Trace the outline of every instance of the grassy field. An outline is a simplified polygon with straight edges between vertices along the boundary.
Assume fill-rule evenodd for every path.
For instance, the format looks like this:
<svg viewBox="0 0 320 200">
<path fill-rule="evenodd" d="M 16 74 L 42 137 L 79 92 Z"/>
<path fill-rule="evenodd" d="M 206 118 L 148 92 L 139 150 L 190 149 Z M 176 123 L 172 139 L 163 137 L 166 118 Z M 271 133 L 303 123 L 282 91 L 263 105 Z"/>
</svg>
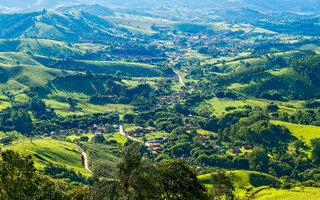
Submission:
<svg viewBox="0 0 320 200">
<path fill-rule="evenodd" d="M 67 136 L 67 139 L 70 139 L 72 141 L 76 139 L 80 139 L 80 137 L 85 136 L 89 138 L 89 142 L 95 135 L 93 134 L 83 134 L 79 135 L 73 135 Z"/>
<path fill-rule="evenodd" d="M 255 199 L 260 200 L 315 200 L 320 199 L 320 190 L 319 188 L 309 187 L 301 188 L 297 187 L 289 190 L 286 190 L 270 188 L 265 189 L 255 194 Z"/>
<path fill-rule="evenodd" d="M 123 136 L 119 133 L 113 133 L 115 134 L 110 134 L 106 135 L 107 137 L 107 139 L 108 141 L 113 140 L 118 141 L 116 142 L 122 145 L 123 145 L 129 140 L 124 136 Z"/>
<path fill-rule="evenodd" d="M 65 165 L 67 168 L 71 168 L 75 170 L 80 172 L 85 175 L 89 175 L 82 165 L 81 153 L 76 146 L 70 143 L 62 141 L 55 140 L 49 138 L 45 139 L 36 139 L 31 141 L 29 140 L 24 140 L 10 146 L 8 146 L 5 148 L 15 150 L 21 153 L 25 153 L 33 155 L 34 161 L 35 159 L 35 164 L 36 168 L 40 170 L 44 168 L 46 164 L 50 163 L 59 164 Z"/>
<path fill-rule="evenodd" d="M 203 135 L 216 135 L 218 134 L 211 131 L 209 131 L 202 129 L 198 129 L 197 132 L 198 134 Z"/>
<path fill-rule="evenodd" d="M 160 138 L 169 136 L 170 134 L 164 131 L 157 131 L 159 132 L 150 133 L 145 135 L 146 140 L 152 140 L 154 138 Z M 137 137 L 138 139 L 143 140 L 143 137 Z"/>
<path fill-rule="evenodd" d="M 10 40 L 0 40 L 0 52 L 8 52 L 31 53 L 35 55 L 53 56 L 55 57 L 61 55 L 82 55 L 84 52 L 75 46 L 69 45 L 68 44 L 64 42 L 60 42 L 52 40 L 42 39 L 14 39 Z"/>
<path fill-rule="evenodd" d="M 75 93 L 76 94 L 70 94 L 70 96 L 66 94 L 66 96 L 60 94 L 61 96 L 55 95 L 57 96 L 52 97 L 51 95 L 52 99 L 44 99 L 44 101 L 48 107 L 53 108 L 56 110 L 57 114 L 59 114 L 63 116 L 74 115 L 72 114 L 81 115 L 88 113 L 105 113 L 107 109 L 108 110 L 116 110 L 120 111 L 125 112 L 129 111 L 132 107 L 131 105 L 121 104 L 112 104 L 98 105 L 87 103 L 81 102 L 76 106 L 82 110 L 82 112 L 70 112 L 69 110 L 70 106 L 68 103 L 56 100 L 54 99 L 66 99 L 66 98 L 71 96 L 73 97 L 77 96 L 79 97 L 73 98 L 80 101 L 86 101 L 86 97 L 81 97 L 79 96 Z M 1 103 L 0 106 L 1 108 Z"/>
<path fill-rule="evenodd" d="M 275 184 L 279 181 L 274 177 L 266 174 L 250 171 L 238 170 L 234 170 L 236 171 L 229 171 L 227 176 L 231 177 L 234 182 L 236 196 L 239 196 L 241 200 L 242 199 L 246 197 L 251 196 L 249 195 L 257 190 L 257 189 L 264 188 L 271 185 Z M 206 174 L 198 177 L 200 181 L 208 187 L 209 188 L 213 186 L 210 183 L 210 178 L 211 178 L 210 174 Z"/>
<path fill-rule="evenodd" d="M 243 106 L 249 105 L 252 107 L 259 107 L 263 108 L 267 106 L 268 104 L 273 103 L 274 103 L 279 106 L 280 110 L 286 112 L 290 114 L 296 111 L 297 108 L 302 108 L 301 103 L 302 105 L 303 101 L 287 101 L 289 102 L 274 101 L 263 99 L 247 99 L 239 100 L 227 99 L 213 98 L 199 105 L 197 109 L 201 110 L 206 109 L 212 111 L 215 115 L 219 116 L 223 114 L 231 112 L 235 110 L 239 110 L 243 109 Z M 234 108 L 229 111 L 225 110 L 229 108 L 231 108 L 229 107 L 233 107 Z"/>
<path fill-rule="evenodd" d="M 27 89 L 31 86 L 35 86 L 44 85 L 48 83 L 48 81 L 52 79 L 57 76 L 63 75 L 63 73 L 59 70 L 47 68 L 39 65 L 30 65 L 16 64 L 14 65 L 4 64 L 0 60 L 0 71 L 2 72 L 0 76 L 0 89 L 3 91 L 7 91 L 13 93 L 11 94 L 16 94 Z"/>
<path fill-rule="evenodd" d="M 302 139 L 308 144 L 310 144 L 310 141 L 311 139 L 320 137 L 320 127 L 317 126 L 305 125 L 294 124 L 285 122 L 276 121 L 272 121 L 272 123 L 279 125 L 282 125 L 288 128 L 296 138 L 301 139 Z"/>
<path fill-rule="evenodd" d="M 92 169 L 94 169 L 94 167 L 99 165 L 99 163 L 104 162 L 108 162 L 111 164 L 115 164 L 118 160 L 119 155 L 120 157 L 120 150 L 118 147 L 110 145 L 107 145 L 99 143 L 94 143 L 86 142 L 81 145 L 84 148 L 88 154 L 89 158 L 89 163 Z"/>
<path fill-rule="evenodd" d="M 229 107 L 234 107 L 236 111 L 243 108 L 240 108 L 246 105 L 250 105 L 252 107 L 264 107 L 269 104 L 268 103 L 261 101 L 249 99 L 245 100 L 238 100 L 226 99 L 214 98 L 200 105 L 199 109 L 210 109 L 215 115 L 219 116 L 223 114 L 230 112 L 225 109 Z"/>
<path fill-rule="evenodd" d="M 0 101 L 0 110 L 5 109 L 9 107 L 11 107 L 11 103 L 9 102 L 4 101 Z"/>
<path fill-rule="evenodd" d="M 155 66 L 145 64 L 137 63 L 122 62 L 114 61 L 101 61 L 81 60 L 71 60 L 64 64 L 68 68 L 64 68 L 64 70 L 77 71 L 85 72 L 88 71 L 92 71 L 92 73 L 108 73 L 113 74 L 118 71 L 124 74 L 128 74 L 134 77 L 156 77 L 162 75 L 161 71 L 155 68 Z M 63 61 L 59 59 L 54 59 L 42 56 L 33 56 L 34 61 L 35 60 L 44 66 L 49 66 L 55 68 L 49 65 L 52 61 Z"/>
<path fill-rule="evenodd" d="M 234 71 L 238 71 L 246 68 L 246 63 L 249 63 L 251 67 L 252 66 L 265 66 L 269 69 L 273 68 L 274 66 L 274 64 L 268 60 L 269 59 L 265 56 L 261 56 L 263 57 L 255 58 L 243 59 L 240 61 L 231 61 L 224 64 L 218 64 L 217 66 L 224 69 L 227 72 Z M 283 58 L 287 65 L 288 64 L 289 64 L 293 58 L 299 58 L 307 55 L 307 53 L 298 51 L 289 51 L 287 52 L 272 54 L 267 55 L 270 57 L 279 58 L 279 57 Z"/>
<path fill-rule="evenodd" d="M 104 138 L 105 137 L 107 141 L 114 140 L 118 142 L 119 144 L 123 145 L 127 142 L 127 138 L 123 136 L 119 133 L 106 133 L 108 134 L 104 134 Z M 80 139 L 81 136 L 87 136 L 89 138 L 89 142 L 95 135 L 96 134 L 83 134 L 79 135 L 75 135 L 67 136 L 67 139 L 70 139 L 72 141 L 76 139 Z"/>
</svg>

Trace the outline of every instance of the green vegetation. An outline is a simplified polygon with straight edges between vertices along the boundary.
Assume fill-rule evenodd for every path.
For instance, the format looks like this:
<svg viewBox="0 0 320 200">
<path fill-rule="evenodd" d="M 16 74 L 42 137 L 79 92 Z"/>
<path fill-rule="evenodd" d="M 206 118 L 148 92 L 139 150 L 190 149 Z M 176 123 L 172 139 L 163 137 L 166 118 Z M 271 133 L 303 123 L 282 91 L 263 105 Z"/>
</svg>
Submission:
<svg viewBox="0 0 320 200">
<path fill-rule="evenodd" d="M 308 125 L 303 125 L 288 123 L 287 122 L 273 121 L 274 124 L 286 126 L 295 137 L 304 141 L 308 144 L 310 144 L 310 140 L 319 137 L 320 129 L 320 127 L 316 126 Z"/>
<path fill-rule="evenodd" d="M 234 185 L 235 189 L 235 194 L 241 198 L 244 198 L 249 196 L 256 191 L 267 188 L 269 188 L 265 186 L 274 186 L 279 183 L 278 182 L 277 178 L 271 176 L 266 174 L 250 171 L 234 170 L 236 171 L 231 171 L 227 172 L 227 176 L 231 179 Z M 206 175 L 202 175 L 198 176 L 199 180 L 209 188 L 213 187 L 212 186 L 210 182 L 211 176 L 211 174 L 204 174 Z"/>
<path fill-rule="evenodd" d="M 305 0 L 303 8 L 299 0 L 292 3 L 248 1 L 237 4 L 231 1 L 214 4 L 177 0 L 164 4 L 154 1 L 140 3 L 145 9 L 137 9 L 129 1 L 117 6 L 117 11 L 97 5 L 60 5 L 55 1 L 48 1 L 45 5 L 56 9 L 19 13 L 19 7 L 38 10 L 45 3 L 41 1 L 28 7 L 30 1 L 24 1 L 14 9 L 15 14 L 0 14 L 0 144 L 3 149 L 0 156 L 0 199 L 17 199 L 19 194 L 23 199 L 63 199 L 67 200 L 110 199 L 194 200 L 225 199 L 307 199 L 318 198 L 320 170 L 320 95 L 319 16 L 314 10 L 320 6 Z M 0 4 L 0 12 L 12 13 L 14 1 Z M 180 82 L 175 71 L 179 73 L 184 83 Z"/>
<path fill-rule="evenodd" d="M 38 169 L 43 170 L 45 166 L 49 164 L 49 163 L 66 165 L 66 167 L 82 173 L 88 175 L 89 173 L 82 167 L 81 153 L 77 147 L 73 144 L 67 142 L 46 138 L 48 139 L 41 139 L 25 140 L 13 145 L 6 147 L 6 149 L 11 149 L 23 153 L 31 154 L 35 161 L 35 167 Z"/>
</svg>

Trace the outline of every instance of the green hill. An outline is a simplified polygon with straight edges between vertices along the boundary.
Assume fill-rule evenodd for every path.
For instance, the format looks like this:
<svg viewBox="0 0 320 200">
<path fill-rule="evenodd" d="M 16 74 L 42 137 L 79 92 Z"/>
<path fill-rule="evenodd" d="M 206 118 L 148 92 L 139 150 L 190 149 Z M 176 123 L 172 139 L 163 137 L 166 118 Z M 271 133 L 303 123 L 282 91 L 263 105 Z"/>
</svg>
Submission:
<svg viewBox="0 0 320 200">
<path fill-rule="evenodd" d="M 8 39 L 17 38 L 34 38 L 51 39 L 63 41 L 99 40 L 113 39 L 121 37 L 122 32 L 114 30 L 115 25 L 97 16 L 83 12 L 69 13 L 61 13 L 53 11 L 43 11 L 41 12 L 11 14 L 0 14 L 0 27 L 1 31 L 0 38 Z M 120 33 L 114 34 L 114 31 Z"/>
<path fill-rule="evenodd" d="M 58 57 L 77 56 L 82 55 L 84 52 L 73 46 L 72 44 L 68 43 L 51 40 L 41 39 L 12 39 L 10 40 L 0 40 L 0 52 L 15 52 L 26 53 L 30 55 L 39 55 L 51 57 Z"/>
<path fill-rule="evenodd" d="M 22 92 L 32 86 L 36 86 L 43 85 L 47 84 L 49 80 L 51 80 L 57 76 L 60 76 L 64 74 L 59 70 L 47 68 L 40 65 L 29 65 L 23 64 L 17 65 L 1 64 L 0 62 L 0 89 L 2 93 L 6 93 L 10 92 L 10 93 L 14 94 Z"/>
<path fill-rule="evenodd" d="M 291 51 L 287 52 L 284 52 L 280 53 L 270 54 L 266 56 L 263 56 L 255 58 L 245 58 L 240 61 L 235 61 L 227 62 L 224 64 L 218 64 L 217 66 L 222 70 L 225 72 L 229 72 L 238 71 L 245 69 L 249 66 L 266 66 L 267 69 L 271 69 L 278 65 L 283 68 L 284 67 L 288 67 L 293 59 L 300 58 L 310 55 L 309 53 L 302 51 Z"/>
<path fill-rule="evenodd" d="M 297 138 L 299 139 L 303 139 L 307 144 L 310 144 L 310 140 L 316 138 L 320 138 L 320 127 L 316 126 L 308 125 L 303 125 L 290 123 L 278 121 L 271 121 L 275 124 L 278 125 L 282 125 L 288 128 L 293 135 Z"/>
<path fill-rule="evenodd" d="M 8 146 L 7 149 L 12 149 L 17 151 L 23 153 L 31 154 L 35 161 L 35 167 L 41 170 L 48 164 L 51 163 L 64 165 L 68 168 L 71 168 L 84 174 L 89 175 L 82 165 L 81 153 L 76 146 L 72 144 L 67 142 L 50 139 L 39 139 L 35 140 L 26 140 L 11 146 Z"/>
<path fill-rule="evenodd" d="M 243 198 L 250 195 L 250 194 L 255 192 L 260 189 L 277 184 L 279 182 L 277 178 L 273 177 L 273 176 L 262 173 L 250 171 L 238 170 L 234 170 L 236 171 L 232 171 L 228 172 L 228 176 L 231 177 L 234 182 L 234 184 L 236 191 L 236 195 Z M 211 175 L 210 174 L 206 174 L 198 177 L 200 181 L 208 187 L 210 188 L 211 187 L 210 182 Z"/>
<path fill-rule="evenodd" d="M 297 187 L 289 190 L 276 189 L 272 188 L 268 188 L 259 192 L 255 194 L 255 199 L 260 200 L 298 200 L 296 199 L 303 200 L 309 200 L 314 199 L 312 200 L 320 199 L 320 189 L 318 188 L 311 187 L 301 188 Z"/>
<path fill-rule="evenodd" d="M 104 61 L 100 61 L 78 60 L 70 60 L 52 59 L 47 57 L 39 56 L 33 56 L 33 59 L 45 66 L 53 68 L 61 69 L 66 70 L 83 72 L 90 71 L 94 73 L 99 73 L 97 74 L 106 73 L 113 74 L 119 71 L 121 73 L 124 75 L 128 74 L 134 77 L 154 77 L 159 76 L 162 74 L 160 70 L 156 69 L 155 66 L 145 64 L 135 63 L 122 62 Z"/>
</svg>

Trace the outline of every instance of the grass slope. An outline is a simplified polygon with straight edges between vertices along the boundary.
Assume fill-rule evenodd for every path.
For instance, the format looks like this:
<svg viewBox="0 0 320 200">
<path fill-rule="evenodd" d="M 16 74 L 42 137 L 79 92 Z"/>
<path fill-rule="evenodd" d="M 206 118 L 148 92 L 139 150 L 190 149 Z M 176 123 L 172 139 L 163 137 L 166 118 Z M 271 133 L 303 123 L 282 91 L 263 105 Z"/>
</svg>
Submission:
<svg viewBox="0 0 320 200">
<path fill-rule="evenodd" d="M 0 52 L 15 52 L 26 53 L 36 55 L 38 55 L 56 57 L 63 56 L 78 55 L 82 55 L 84 52 L 70 43 L 68 44 L 64 42 L 54 41 L 55 40 L 41 39 L 12 39 L 8 40 L 0 40 Z"/>
<path fill-rule="evenodd" d="M 236 191 L 235 190 L 236 194 L 238 197 L 243 198 L 253 193 L 258 189 L 261 189 L 274 184 L 278 183 L 278 182 L 277 178 L 273 177 L 273 176 L 262 173 L 250 171 L 238 170 L 234 170 L 236 171 L 232 171 L 228 172 L 228 176 L 231 177 L 234 182 L 234 184 Z M 200 181 L 208 187 L 213 187 L 210 183 L 211 176 L 210 174 L 206 174 L 198 177 Z"/>
<path fill-rule="evenodd" d="M 316 138 L 320 137 L 320 127 L 316 126 L 306 125 L 302 125 L 290 123 L 278 121 L 271 121 L 275 124 L 278 125 L 282 125 L 286 127 L 291 131 L 293 135 L 299 139 L 301 138 L 308 144 L 310 144 L 310 140 Z"/>
<path fill-rule="evenodd" d="M 34 158 L 36 168 L 40 170 L 44 168 L 46 164 L 50 163 L 59 164 L 65 165 L 66 167 L 71 168 L 84 174 L 89 175 L 82 165 L 81 153 L 76 146 L 72 144 L 67 142 L 50 139 L 38 139 L 31 142 L 29 140 L 25 140 L 12 146 L 8 146 L 7 149 L 11 149 L 23 153 L 31 154 Z"/>
<path fill-rule="evenodd" d="M 17 65 L 1 64 L 0 62 L 0 90 L 4 92 L 10 92 L 14 94 L 19 93 L 27 89 L 31 86 L 36 86 L 43 85 L 47 84 L 48 81 L 53 79 L 54 77 L 63 75 L 63 73 L 59 70 L 47 68 L 42 66 L 32 65 Z"/>
<path fill-rule="evenodd" d="M 255 194 L 255 199 L 258 200 L 313 200 L 320 199 L 320 188 L 307 187 L 305 188 L 294 188 L 289 190 L 285 190 L 270 188 L 261 191 Z"/>
<path fill-rule="evenodd" d="M 113 74 L 119 71 L 125 75 L 128 74 L 134 77 L 156 77 L 162 75 L 161 71 L 155 68 L 155 66 L 145 64 L 135 63 L 122 62 L 108 61 L 100 61 L 78 60 L 71 60 L 64 63 L 63 62 L 63 66 L 68 66 L 62 69 L 65 69 L 63 70 L 78 71 L 84 72 L 88 71 L 92 71 L 94 73 L 106 73 Z M 49 65 L 54 61 L 62 61 L 59 59 L 51 59 L 47 57 L 39 56 L 32 57 L 38 62 L 45 66 L 55 68 L 60 68 L 60 66 L 54 65 Z"/>
</svg>

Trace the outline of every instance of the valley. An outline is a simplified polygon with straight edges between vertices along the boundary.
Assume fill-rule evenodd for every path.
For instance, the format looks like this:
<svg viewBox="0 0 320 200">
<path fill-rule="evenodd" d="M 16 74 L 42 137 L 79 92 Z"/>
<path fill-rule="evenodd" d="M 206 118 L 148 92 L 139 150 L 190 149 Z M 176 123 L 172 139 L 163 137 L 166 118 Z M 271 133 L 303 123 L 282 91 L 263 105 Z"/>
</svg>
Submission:
<svg viewBox="0 0 320 200">
<path fill-rule="evenodd" d="M 295 1 L 288 6 L 289 2 L 270 1 L 226 1 L 210 0 L 197 3 L 182 0 L 168 1 L 97 1 L 93 4 L 87 1 L 30 1 L 18 5 L 16 1 L 5 1 L 0 3 L 0 148 L 0 171 L 6 172 L 8 177 L 0 180 L 0 199 L 46 199 L 46 195 L 56 199 L 256 199 L 320 199 L 319 182 L 320 166 L 320 52 L 318 3 L 313 1 Z M 33 187 L 30 194 L 12 178 L 17 174 L 14 170 L 26 170 L 26 183 Z M 17 184 L 20 193 L 10 193 Z M 12 187 L 6 186 L 9 180 Z"/>
</svg>

